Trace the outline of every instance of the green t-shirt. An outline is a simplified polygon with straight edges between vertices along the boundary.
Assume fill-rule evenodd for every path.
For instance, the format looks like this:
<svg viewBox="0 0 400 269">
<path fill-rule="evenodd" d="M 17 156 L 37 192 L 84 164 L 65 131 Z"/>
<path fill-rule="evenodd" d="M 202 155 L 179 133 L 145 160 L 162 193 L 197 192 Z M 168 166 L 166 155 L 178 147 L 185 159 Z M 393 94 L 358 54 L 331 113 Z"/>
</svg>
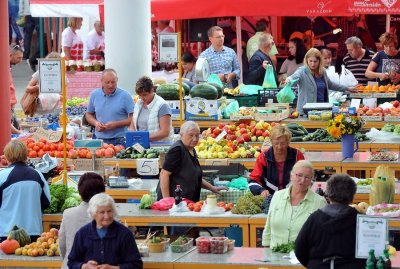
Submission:
<svg viewBox="0 0 400 269">
<path fill-rule="evenodd" d="M 246 48 L 246 52 L 247 58 L 250 62 L 250 60 L 254 53 L 258 50 L 259 43 L 259 39 L 260 35 L 264 32 L 256 32 L 256 34 L 248 40 Z M 274 43 L 269 54 L 269 56 L 273 56 L 278 54 L 278 51 L 275 45 Z"/>
</svg>

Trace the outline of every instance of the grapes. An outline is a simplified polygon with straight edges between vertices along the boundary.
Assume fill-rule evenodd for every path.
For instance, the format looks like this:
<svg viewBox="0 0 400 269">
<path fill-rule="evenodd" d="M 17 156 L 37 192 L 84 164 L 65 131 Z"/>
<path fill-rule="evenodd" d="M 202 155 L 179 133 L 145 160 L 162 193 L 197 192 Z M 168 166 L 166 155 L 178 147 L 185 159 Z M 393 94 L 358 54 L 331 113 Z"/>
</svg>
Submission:
<svg viewBox="0 0 400 269">
<path fill-rule="evenodd" d="M 362 179 L 357 182 L 357 185 L 362 186 L 368 186 L 372 184 L 372 180 L 373 180 L 372 178 L 368 178 L 366 179 Z"/>
</svg>

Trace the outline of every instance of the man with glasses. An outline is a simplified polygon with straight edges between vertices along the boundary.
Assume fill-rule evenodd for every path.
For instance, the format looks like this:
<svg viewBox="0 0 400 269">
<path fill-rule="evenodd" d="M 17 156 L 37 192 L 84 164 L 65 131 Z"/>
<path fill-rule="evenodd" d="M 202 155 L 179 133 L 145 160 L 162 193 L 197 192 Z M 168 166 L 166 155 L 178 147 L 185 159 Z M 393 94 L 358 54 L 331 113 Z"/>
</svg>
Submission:
<svg viewBox="0 0 400 269">
<path fill-rule="evenodd" d="M 17 45 L 11 45 L 9 49 L 10 65 L 9 75 L 10 87 L 10 97 L 11 119 L 11 132 L 14 134 L 18 134 L 22 132 L 19 129 L 19 124 L 16 118 L 15 112 L 14 111 L 14 107 L 17 102 L 16 95 L 16 89 L 13 80 L 11 69 L 12 66 L 20 63 L 23 57 L 23 50 L 21 46 Z"/>
<path fill-rule="evenodd" d="M 237 57 L 236 53 L 230 48 L 224 46 L 224 38 L 223 29 L 218 26 L 212 26 L 208 31 L 208 36 L 211 43 L 210 47 L 200 54 L 199 58 L 207 58 L 210 68 L 210 74 L 217 74 L 226 87 L 232 87 L 232 81 L 240 79 L 240 66 Z"/>
</svg>

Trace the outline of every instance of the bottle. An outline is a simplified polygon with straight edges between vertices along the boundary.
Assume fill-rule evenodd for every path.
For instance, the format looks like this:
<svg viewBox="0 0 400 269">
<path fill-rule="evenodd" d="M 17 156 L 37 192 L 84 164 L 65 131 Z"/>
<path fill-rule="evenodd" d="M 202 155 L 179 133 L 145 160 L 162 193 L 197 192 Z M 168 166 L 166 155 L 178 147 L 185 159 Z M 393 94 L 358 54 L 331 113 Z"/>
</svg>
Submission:
<svg viewBox="0 0 400 269">
<path fill-rule="evenodd" d="M 374 249 L 370 249 L 368 253 L 367 266 L 368 269 L 375 269 L 376 267 L 376 263 L 377 261 L 375 256 Z M 369 266 L 371 267 L 368 267 Z"/>
<path fill-rule="evenodd" d="M 380 256 L 377 262 L 376 268 L 379 269 L 385 269 L 385 264 L 383 260 L 382 256 Z"/>
<path fill-rule="evenodd" d="M 392 267 L 389 253 L 387 249 L 385 249 L 383 253 L 384 255 L 383 260 L 384 258 L 385 265 L 385 269 L 391 269 Z"/>
<path fill-rule="evenodd" d="M 113 174 L 114 176 L 119 177 L 120 173 L 120 170 L 119 163 L 117 162 L 114 168 Z"/>
<path fill-rule="evenodd" d="M 107 186 L 108 186 L 110 173 L 109 170 L 110 169 L 105 169 L 104 176 L 104 185 Z"/>
<path fill-rule="evenodd" d="M 180 186 L 181 185 L 176 185 L 175 194 L 175 205 L 181 204 L 180 203 L 182 200 L 182 190 Z"/>
<path fill-rule="evenodd" d="M 322 186 L 320 182 L 319 184 L 318 182 L 317 187 L 315 191 L 315 193 L 319 194 L 320 196 L 324 196 L 325 195 L 323 190 L 321 186 Z"/>
</svg>

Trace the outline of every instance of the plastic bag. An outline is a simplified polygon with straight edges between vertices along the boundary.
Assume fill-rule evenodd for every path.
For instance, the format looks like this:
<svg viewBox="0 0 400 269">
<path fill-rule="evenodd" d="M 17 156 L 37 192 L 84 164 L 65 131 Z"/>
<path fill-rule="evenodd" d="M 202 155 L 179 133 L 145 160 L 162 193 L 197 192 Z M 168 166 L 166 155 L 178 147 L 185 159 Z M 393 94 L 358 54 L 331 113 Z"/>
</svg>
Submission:
<svg viewBox="0 0 400 269">
<path fill-rule="evenodd" d="M 291 80 L 280 90 L 276 96 L 278 103 L 292 103 L 293 101 L 296 97 L 292 89 L 291 88 L 294 83 L 298 81 L 296 80 Z"/>
<path fill-rule="evenodd" d="M 222 115 L 224 119 L 229 119 L 231 114 L 234 114 L 239 112 L 239 104 L 237 100 L 232 101 L 232 102 L 222 109 Z"/>
<path fill-rule="evenodd" d="M 38 102 L 36 110 L 36 113 L 40 115 L 43 114 L 47 114 L 52 113 L 55 109 L 59 107 L 60 101 L 60 95 L 58 94 L 54 94 L 47 93 L 43 94 L 39 94 L 38 98 Z"/>
<path fill-rule="evenodd" d="M 243 177 L 239 177 L 234 179 L 226 185 L 227 187 L 234 188 L 242 190 L 244 190 L 248 189 L 248 183 L 247 178 Z"/>
<path fill-rule="evenodd" d="M 339 74 L 335 72 L 335 67 L 333 66 L 329 66 L 326 70 L 327 75 L 330 80 L 335 83 L 339 84 L 340 82 Z"/>
<path fill-rule="evenodd" d="M 379 165 L 376 169 L 371 185 L 370 196 L 370 206 L 384 203 L 385 204 L 394 204 L 395 191 L 394 172 L 390 167 L 383 165 Z"/>
<path fill-rule="evenodd" d="M 353 87 L 357 85 L 358 83 L 358 82 L 351 71 L 345 68 L 343 64 L 342 66 L 342 72 L 339 79 L 339 84 L 346 87 Z"/>
<path fill-rule="evenodd" d="M 240 94 L 247 95 L 258 95 L 259 91 L 263 89 L 263 87 L 259 85 L 246 85 L 242 84 L 240 87 Z"/>
<path fill-rule="evenodd" d="M 217 74 L 210 74 L 210 75 L 207 80 L 208 83 L 215 83 L 221 87 L 224 88 L 224 86 L 219 77 Z"/>
<path fill-rule="evenodd" d="M 277 86 L 274 73 L 273 66 L 269 64 L 268 64 L 266 68 L 264 79 L 262 86 L 264 88 L 272 89 L 276 89 L 277 87 Z"/>
</svg>

